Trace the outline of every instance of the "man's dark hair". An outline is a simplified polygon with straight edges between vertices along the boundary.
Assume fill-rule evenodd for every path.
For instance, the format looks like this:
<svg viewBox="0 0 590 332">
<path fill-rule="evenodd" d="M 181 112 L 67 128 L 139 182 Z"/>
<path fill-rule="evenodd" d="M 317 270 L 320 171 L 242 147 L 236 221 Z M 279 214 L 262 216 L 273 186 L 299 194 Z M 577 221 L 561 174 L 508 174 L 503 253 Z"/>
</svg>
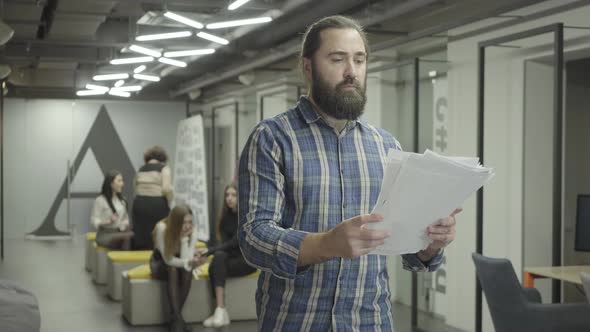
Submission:
<svg viewBox="0 0 590 332">
<path fill-rule="evenodd" d="M 299 62 L 302 72 L 303 70 L 303 58 L 311 59 L 315 53 L 321 46 L 321 38 L 320 33 L 327 29 L 353 29 L 357 31 L 363 40 L 365 47 L 365 51 L 369 56 L 369 45 L 366 34 L 360 24 L 354 20 L 343 16 L 330 16 L 322 19 L 309 26 L 303 37 Z"/>
</svg>

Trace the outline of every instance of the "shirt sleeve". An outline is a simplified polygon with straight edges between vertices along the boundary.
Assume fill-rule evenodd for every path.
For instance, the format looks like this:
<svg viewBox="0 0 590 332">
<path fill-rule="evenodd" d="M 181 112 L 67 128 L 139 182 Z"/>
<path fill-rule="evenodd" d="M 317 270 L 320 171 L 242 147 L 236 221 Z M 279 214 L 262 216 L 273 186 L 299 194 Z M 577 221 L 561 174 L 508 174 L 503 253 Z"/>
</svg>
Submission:
<svg viewBox="0 0 590 332">
<path fill-rule="evenodd" d="M 444 256 L 444 250 L 441 249 L 430 261 L 425 263 L 420 260 L 416 254 L 408 254 L 402 255 L 403 269 L 414 272 L 433 272 L 437 270 L 442 264 Z"/>
<path fill-rule="evenodd" d="M 241 155 L 239 166 L 239 220 L 238 239 L 241 250 L 248 263 L 261 270 L 273 273 L 277 277 L 287 279 L 293 279 L 299 274 L 304 273 L 307 269 L 298 269 L 297 262 L 302 242 L 307 233 L 282 226 L 282 215 L 284 208 L 285 190 L 285 180 L 281 169 L 282 161 L 282 153 L 270 129 L 263 125 L 259 125 L 251 135 Z"/>
<path fill-rule="evenodd" d="M 181 253 L 181 257 L 179 258 L 172 255 L 168 259 L 165 249 L 165 240 L 164 242 L 166 226 L 162 223 L 158 223 L 156 227 L 156 247 L 160 252 L 164 261 L 167 265 L 186 269 L 184 270 L 190 271 L 192 270 L 190 266 L 190 259 L 187 259 L 187 251 L 186 247 L 188 246 L 189 238 L 187 237 L 182 237 L 180 245 Z"/>
<path fill-rule="evenodd" d="M 209 256 L 213 254 L 218 251 L 228 251 L 234 249 L 239 248 L 239 243 L 237 235 L 233 236 L 230 240 L 226 241 L 221 244 L 217 246 L 215 246 L 209 249 L 205 255 Z"/>
<path fill-rule="evenodd" d="M 103 211 L 104 207 L 103 200 L 99 196 L 94 202 L 91 214 L 91 222 L 93 226 L 97 229 L 99 228 L 103 221 L 103 215 L 104 215 Z"/>
<path fill-rule="evenodd" d="M 127 204 L 125 203 L 123 203 L 124 209 L 123 215 L 121 218 L 119 229 L 122 231 L 126 229 L 129 225 L 129 216 L 127 210 Z"/>
<path fill-rule="evenodd" d="M 193 258 L 195 254 L 196 245 L 197 239 L 197 233 L 196 228 L 193 228 L 193 232 L 190 237 L 185 237 L 187 241 L 183 244 L 185 245 L 181 247 L 181 255 L 180 255 L 182 259 L 185 259 L 190 262 Z"/>
</svg>

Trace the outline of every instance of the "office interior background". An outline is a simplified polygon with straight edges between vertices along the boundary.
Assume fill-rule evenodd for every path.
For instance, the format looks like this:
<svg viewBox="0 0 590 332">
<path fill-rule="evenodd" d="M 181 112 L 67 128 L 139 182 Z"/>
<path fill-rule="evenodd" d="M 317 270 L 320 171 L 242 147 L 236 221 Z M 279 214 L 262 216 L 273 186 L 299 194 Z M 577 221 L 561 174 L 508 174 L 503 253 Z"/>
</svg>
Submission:
<svg viewBox="0 0 590 332">
<path fill-rule="evenodd" d="M 497 175 L 481 193 L 468 199 L 457 221 L 457 239 L 446 249 L 444 265 L 435 273 L 415 274 L 403 270 L 400 258 L 390 257 L 388 264 L 397 331 L 495 331 L 484 295 L 480 306 L 472 252 L 510 260 L 520 282 L 524 284 L 526 268 L 554 266 L 590 266 L 589 220 L 581 218 L 590 203 L 583 195 L 590 195 L 590 78 L 590 1 L 584 0 L 349 0 L 327 1 L 289 0 L 252 0 L 232 11 L 227 0 L 114 0 L 0 0 L 1 34 L 11 35 L 0 49 L 2 186 L 2 255 L 0 278 L 19 281 L 38 297 L 42 331 L 165 331 L 158 325 L 134 326 L 121 317 L 121 304 L 107 300 L 103 286 L 94 285 L 84 267 L 85 233 L 94 231 L 88 217 L 103 178 L 101 161 L 120 150 L 129 169 L 136 170 L 143 164 L 143 150 L 156 144 L 166 148 L 174 165 L 178 122 L 197 115 L 202 118 L 210 226 L 215 224 L 225 185 L 234 181 L 237 158 L 256 123 L 290 109 L 307 90 L 296 61 L 303 31 L 318 18 L 339 14 L 353 17 L 365 27 L 372 48 L 368 64 L 366 120 L 393 133 L 406 151 L 432 150 L 451 156 L 479 156 Z M 549 278 L 534 280 L 544 303 L 587 303 L 587 296 L 579 284 Z M 169 11 L 207 23 L 268 16 L 260 23 L 236 27 L 202 28 L 228 42 L 204 39 L 194 35 L 201 30 L 164 16 Z M 129 49 L 134 44 L 163 53 L 146 63 L 117 64 L 116 59 L 151 56 Z M 256 331 L 253 320 L 231 322 L 228 331 Z M 184 38 L 145 40 L 139 36 L 188 31 Z M 116 89 L 114 81 L 96 81 L 96 75 L 123 74 L 123 89 Z M 174 51 L 207 50 L 177 57 Z M 88 88 L 87 84 L 107 86 L 106 90 Z M 194 331 L 209 330 L 194 323 Z M 102 140 L 100 136 L 120 138 Z"/>
</svg>

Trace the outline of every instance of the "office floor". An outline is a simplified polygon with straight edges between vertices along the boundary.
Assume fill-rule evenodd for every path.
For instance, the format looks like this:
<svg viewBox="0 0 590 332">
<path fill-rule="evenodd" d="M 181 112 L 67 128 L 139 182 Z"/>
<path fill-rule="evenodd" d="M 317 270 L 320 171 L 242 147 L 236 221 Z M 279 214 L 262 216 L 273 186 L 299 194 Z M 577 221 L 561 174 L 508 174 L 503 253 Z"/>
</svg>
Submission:
<svg viewBox="0 0 590 332">
<path fill-rule="evenodd" d="M 0 262 L 0 279 L 8 279 L 17 281 L 31 290 L 37 296 L 41 310 L 42 332 L 68 332 L 72 331 L 97 332 L 120 332 L 124 331 L 151 332 L 163 332 L 167 330 L 162 326 L 132 327 L 122 318 L 120 304 L 107 300 L 105 287 L 93 285 L 89 274 L 83 269 L 84 251 L 83 241 L 81 237 L 74 240 L 56 241 L 5 240 L 5 260 Z M 410 308 L 397 303 L 394 308 L 396 332 L 410 331 Z M 422 331 L 443 332 L 460 332 L 449 327 L 439 320 L 423 314 L 419 321 Z M 243 322 L 236 322 L 218 331 L 231 332 L 256 332 L 256 324 L 253 320 Z M 216 331 L 213 329 L 208 329 L 199 324 L 195 324 L 192 331 Z"/>
</svg>

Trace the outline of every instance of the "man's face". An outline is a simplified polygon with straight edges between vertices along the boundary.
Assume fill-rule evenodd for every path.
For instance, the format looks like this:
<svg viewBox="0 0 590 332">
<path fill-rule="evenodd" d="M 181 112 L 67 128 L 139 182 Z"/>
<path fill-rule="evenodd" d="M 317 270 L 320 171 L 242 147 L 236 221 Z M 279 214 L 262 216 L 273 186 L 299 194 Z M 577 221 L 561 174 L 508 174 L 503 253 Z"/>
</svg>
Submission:
<svg viewBox="0 0 590 332">
<path fill-rule="evenodd" d="M 321 46 L 311 59 L 303 59 L 307 78 L 311 81 L 311 94 L 314 101 L 325 113 L 337 119 L 356 120 L 363 112 L 366 101 L 366 60 L 367 56 L 363 40 L 358 32 L 353 29 L 326 29 L 320 33 L 321 39 Z"/>
</svg>

